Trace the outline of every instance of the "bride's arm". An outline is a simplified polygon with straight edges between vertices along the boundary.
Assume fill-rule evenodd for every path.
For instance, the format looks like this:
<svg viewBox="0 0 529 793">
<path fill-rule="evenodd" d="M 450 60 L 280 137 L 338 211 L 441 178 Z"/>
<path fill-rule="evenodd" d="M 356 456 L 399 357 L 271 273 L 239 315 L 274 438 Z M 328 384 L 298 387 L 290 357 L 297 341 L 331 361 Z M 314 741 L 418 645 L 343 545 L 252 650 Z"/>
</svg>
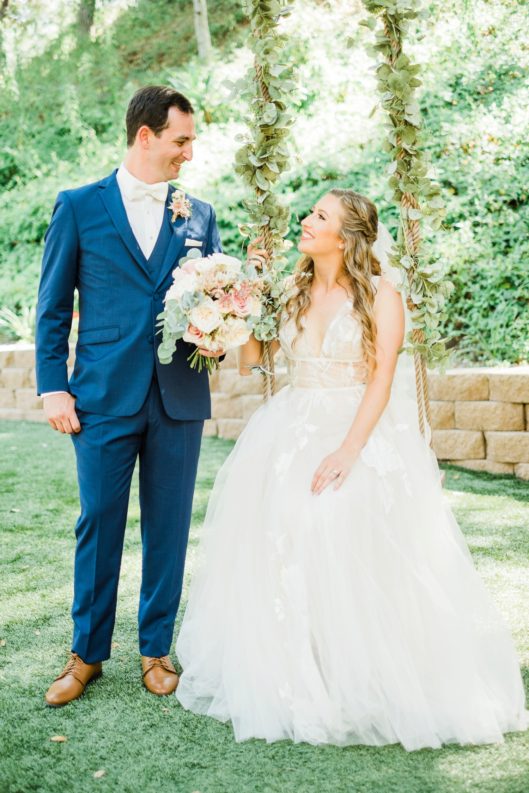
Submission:
<svg viewBox="0 0 529 793">
<path fill-rule="evenodd" d="M 252 366 L 260 365 L 262 363 L 263 343 L 257 340 L 252 334 L 248 342 L 237 349 L 238 366 L 240 375 L 250 375 Z M 275 340 L 271 342 L 271 351 L 273 356 L 278 351 L 280 344 Z"/>
<path fill-rule="evenodd" d="M 376 346 L 376 368 L 369 380 L 363 397 L 353 422 L 340 448 L 322 461 L 315 474 L 310 489 L 315 493 L 319 493 L 334 481 L 336 489 L 342 484 L 382 414 L 389 400 L 399 350 L 402 345 L 404 333 L 404 313 L 401 296 L 388 281 L 380 279 L 374 306 L 374 314 L 377 331 Z"/>
</svg>

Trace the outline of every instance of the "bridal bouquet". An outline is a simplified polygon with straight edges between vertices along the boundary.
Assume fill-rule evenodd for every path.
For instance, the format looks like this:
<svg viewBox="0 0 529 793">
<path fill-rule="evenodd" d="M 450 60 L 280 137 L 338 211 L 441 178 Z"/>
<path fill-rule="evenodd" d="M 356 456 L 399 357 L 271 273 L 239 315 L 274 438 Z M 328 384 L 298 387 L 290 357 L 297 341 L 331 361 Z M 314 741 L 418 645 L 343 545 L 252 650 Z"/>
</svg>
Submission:
<svg viewBox="0 0 529 793">
<path fill-rule="evenodd" d="M 189 358 L 191 367 L 201 371 L 204 366 L 211 372 L 218 366 L 218 359 L 201 354 L 199 348 L 215 353 L 232 349 L 246 343 L 252 332 L 259 327 L 263 312 L 265 281 L 251 265 L 243 263 L 238 259 L 218 252 L 202 258 L 197 250 L 195 256 L 192 251 L 173 272 L 173 283 L 164 297 L 165 310 L 157 317 L 162 339 L 158 352 L 160 363 L 170 364 L 179 338 L 197 346 Z"/>
</svg>

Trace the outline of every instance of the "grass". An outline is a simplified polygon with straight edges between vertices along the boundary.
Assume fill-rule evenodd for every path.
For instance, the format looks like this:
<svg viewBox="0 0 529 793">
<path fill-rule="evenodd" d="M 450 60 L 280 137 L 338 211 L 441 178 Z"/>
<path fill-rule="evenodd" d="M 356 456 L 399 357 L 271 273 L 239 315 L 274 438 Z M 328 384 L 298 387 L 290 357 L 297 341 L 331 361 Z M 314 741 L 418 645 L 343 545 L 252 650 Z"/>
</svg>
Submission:
<svg viewBox="0 0 529 793">
<path fill-rule="evenodd" d="M 511 734 L 502 745 L 472 748 L 451 747 L 408 754 L 398 746 L 384 747 L 318 748 L 284 742 L 272 745 L 257 741 L 235 744 L 230 726 L 184 712 L 174 698 L 155 699 L 141 687 L 137 649 L 136 620 L 140 565 L 139 518 L 136 483 L 133 492 L 125 550 L 112 659 L 106 663 L 104 677 L 88 688 L 85 697 L 61 710 L 47 709 L 42 696 L 68 654 L 71 632 L 69 616 L 74 524 L 78 510 L 73 451 L 69 440 L 38 424 L 0 422 L 0 509 L 2 533 L 0 583 L 0 793 L 52 793 L 75 790 L 133 793 L 163 790 L 173 793 L 462 793 L 527 793 L 529 789 L 529 734 Z M 447 468 L 446 493 L 465 532 L 479 570 L 513 630 L 523 665 L 529 667 L 529 577 L 526 570 L 529 553 L 529 488 L 518 480 Z M 212 479 L 232 444 L 216 439 L 205 439 L 199 475 L 188 569 L 192 568 L 194 550 Z M 49 740 L 58 735 L 68 738 L 60 744 Z M 105 770 L 103 776 L 94 779 L 94 772 Z"/>
</svg>

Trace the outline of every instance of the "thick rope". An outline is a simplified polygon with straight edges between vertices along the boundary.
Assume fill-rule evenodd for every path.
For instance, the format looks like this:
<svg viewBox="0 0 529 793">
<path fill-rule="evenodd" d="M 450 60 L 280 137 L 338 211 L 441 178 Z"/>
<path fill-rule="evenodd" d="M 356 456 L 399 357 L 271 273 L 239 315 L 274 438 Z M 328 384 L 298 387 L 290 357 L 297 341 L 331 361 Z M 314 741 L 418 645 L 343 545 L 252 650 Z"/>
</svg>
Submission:
<svg viewBox="0 0 529 793">
<path fill-rule="evenodd" d="M 426 439 L 427 435 L 426 423 L 431 427 L 431 416 L 428 387 L 426 360 L 420 352 L 414 352 L 414 362 L 419 426 L 422 434 Z M 413 257 L 418 256 L 421 240 L 420 224 L 418 220 L 411 220 L 408 215 L 407 210 L 412 209 L 419 209 L 419 204 L 413 195 L 409 193 L 403 193 L 400 204 L 405 213 L 402 223 L 407 252 Z M 393 67 L 402 50 L 401 43 L 396 37 L 394 32 L 389 26 L 386 17 L 384 23 L 385 34 L 390 41 L 392 51 L 388 59 L 389 64 Z M 413 345 L 420 345 L 424 343 L 424 332 L 420 329 L 413 329 L 412 334 Z M 407 305 L 412 314 L 416 307 L 408 296 Z M 408 270 L 408 281 L 411 286 L 412 272 Z M 398 159 L 406 157 L 403 149 Z"/>
<path fill-rule="evenodd" d="M 272 397 L 276 390 L 276 384 L 274 358 L 271 349 L 271 344 L 268 342 L 263 342 L 262 364 L 265 371 L 263 374 L 263 396 L 265 403 Z M 267 224 L 260 229 L 260 234 L 263 238 L 263 246 L 269 256 L 268 266 L 273 267 L 273 255 L 274 253 L 271 230 Z M 255 61 L 255 68 L 259 89 L 262 97 L 265 101 L 270 102 L 271 98 L 266 84 L 263 78 L 263 73 L 261 65 Z M 263 191 L 258 187 L 255 188 L 259 197 Z"/>
</svg>

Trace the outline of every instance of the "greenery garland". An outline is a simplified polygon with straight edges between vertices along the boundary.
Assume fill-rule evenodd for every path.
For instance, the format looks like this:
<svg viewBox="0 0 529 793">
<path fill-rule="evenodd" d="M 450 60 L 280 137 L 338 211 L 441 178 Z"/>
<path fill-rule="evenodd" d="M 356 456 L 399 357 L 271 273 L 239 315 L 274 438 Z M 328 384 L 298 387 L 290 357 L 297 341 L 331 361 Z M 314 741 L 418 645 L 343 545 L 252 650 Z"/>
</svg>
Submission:
<svg viewBox="0 0 529 793">
<path fill-rule="evenodd" d="M 273 256 L 284 250 L 284 238 L 288 231 L 290 216 L 289 208 L 279 200 L 273 190 L 289 162 L 289 149 L 287 141 L 294 119 L 290 99 L 295 86 L 291 64 L 284 62 L 284 54 L 287 42 L 286 36 L 278 32 L 278 21 L 290 11 L 286 0 L 244 0 L 244 7 L 249 19 L 251 33 L 250 42 L 254 57 L 254 63 L 245 76 L 234 85 L 234 89 L 247 100 L 250 112 L 247 118 L 248 132 L 239 137 L 243 144 L 235 155 L 235 170 L 252 190 L 253 194 L 243 203 L 249 214 L 249 222 L 239 228 L 244 237 L 251 237 L 263 232 L 268 252 Z"/>
<path fill-rule="evenodd" d="M 235 170 L 251 189 L 251 194 L 243 203 L 250 217 L 247 223 L 240 226 L 240 232 L 246 238 L 262 236 L 264 246 L 270 257 L 269 265 L 263 276 L 268 281 L 267 298 L 263 318 L 255 330 L 256 337 L 263 342 L 262 370 L 265 374 L 264 387 L 265 400 L 274 392 L 273 359 L 268 342 L 276 335 L 281 307 L 281 279 L 286 261 L 281 255 L 288 245 L 285 239 L 289 226 L 290 210 L 276 195 L 274 188 L 289 163 L 288 139 L 294 118 L 290 100 L 295 86 L 292 67 L 284 58 L 288 38 L 278 32 L 278 22 L 291 11 L 286 0 L 244 0 L 244 7 L 250 22 L 250 42 L 255 61 L 243 78 L 233 85 L 234 90 L 247 100 L 250 112 L 247 118 L 248 132 L 240 137 L 242 144 L 235 156 Z"/>
<path fill-rule="evenodd" d="M 408 339 L 409 349 L 430 363 L 442 360 L 446 354 L 440 331 L 446 299 L 452 288 L 452 284 L 445 279 L 441 263 L 426 260 L 419 250 L 421 221 L 426 217 L 433 229 L 440 229 L 445 211 L 439 188 L 428 176 L 428 165 L 420 147 L 421 116 L 415 93 L 422 83 L 418 77 L 420 69 L 403 51 L 403 38 L 413 20 L 428 16 L 421 8 L 421 0 L 363 0 L 363 4 L 371 16 L 360 23 L 375 31 L 375 41 L 369 49 L 378 58 L 383 57 L 376 70 L 382 108 L 387 112 L 387 134 L 383 144 L 384 150 L 393 156 L 389 169 L 389 182 L 395 201 L 400 207 L 400 227 L 397 246 L 392 263 L 403 269 L 409 308 L 412 314 L 413 328 Z"/>
</svg>

